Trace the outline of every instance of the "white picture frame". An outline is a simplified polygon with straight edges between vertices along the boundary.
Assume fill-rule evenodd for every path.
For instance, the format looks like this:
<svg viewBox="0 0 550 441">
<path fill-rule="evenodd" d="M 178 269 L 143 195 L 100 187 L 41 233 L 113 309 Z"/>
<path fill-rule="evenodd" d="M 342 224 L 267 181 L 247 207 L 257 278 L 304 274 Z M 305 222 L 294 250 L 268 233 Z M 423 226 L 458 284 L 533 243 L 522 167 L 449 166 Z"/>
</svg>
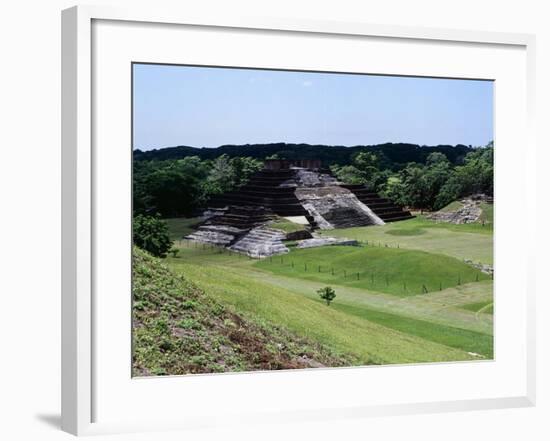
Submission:
<svg viewBox="0 0 550 441">
<path fill-rule="evenodd" d="M 519 128 L 508 127 L 497 141 L 501 145 L 521 134 L 526 140 L 525 147 L 517 152 L 519 168 L 517 190 L 506 186 L 505 170 L 511 160 L 505 150 L 496 161 L 497 203 L 506 208 L 506 198 L 520 198 L 528 210 L 535 212 L 534 191 L 535 147 L 533 131 L 535 38 L 531 35 L 417 28 L 353 23 L 321 22 L 297 20 L 230 17 L 190 17 L 183 8 L 164 14 L 146 10 L 120 10 L 106 7 L 78 6 L 63 11 L 62 18 L 62 177 L 62 429 L 78 435 L 127 431 L 193 428 L 226 424 L 238 417 L 239 422 L 276 422 L 338 418 L 530 406 L 535 404 L 535 328 L 534 245 L 531 241 L 502 247 L 507 220 L 496 211 L 497 229 L 495 253 L 499 260 L 494 290 L 502 298 L 496 320 L 506 320 L 506 307 L 519 309 L 522 331 L 514 344 L 521 358 L 509 373 L 514 387 L 499 392 L 497 378 L 492 390 L 480 390 L 476 396 L 442 391 L 438 395 L 412 396 L 366 403 L 356 396 L 346 406 L 346 395 L 334 396 L 334 405 L 315 407 L 306 400 L 297 407 L 279 405 L 260 407 L 256 413 L 236 403 L 231 412 L 224 412 L 224 401 L 207 412 L 197 404 L 198 414 L 183 418 L 150 410 L 149 418 L 117 416 L 116 409 L 122 402 L 113 402 L 113 409 L 103 410 L 104 390 L 117 388 L 121 383 L 114 373 L 112 380 L 103 365 L 106 355 L 117 351 L 113 345 L 108 353 L 102 336 L 106 328 L 98 331 L 98 316 L 104 311 L 105 303 L 94 298 L 102 283 L 111 282 L 100 274 L 104 260 L 98 258 L 106 246 L 98 245 L 98 237 L 104 234 L 98 209 L 106 200 L 127 193 L 129 203 L 131 189 L 127 186 L 104 198 L 104 187 L 112 183 L 104 181 L 101 156 L 96 154 L 93 139 L 102 139 L 97 131 L 102 129 L 98 108 L 97 83 L 104 74 L 94 64 L 112 32 L 126 32 L 113 26 L 152 26 L 161 34 L 164 26 L 171 29 L 201 29 L 206 36 L 210 32 L 268 33 L 276 41 L 278 32 L 291 42 L 300 36 L 327 37 L 361 41 L 365 39 L 407 43 L 413 54 L 419 44 L 452 45 L 466 51 L 476 48 L 488 51 L 515 53 L 509 59 L 518 60 L 508 82 L 511 101 L 519 105 L 515 114 L 505 115 L 501 127 L 508 126 L 517 118 Z M 205 376 L 183 381 L 179 378 L 131 379 L 129 359 L 127 370 L 119 363 L 117 367 L 130 383 L 140 383 L 140 389 L 158 399 L 174 388 L 188 387 L 191 395 L 212 383 L 220 390 L 231 385 L 233 391 L 266 387 L 266 381 L 273 381 L 275 388 L 301 384 L 313 392 L 321 380 L 328 385 L 326 394 L 331 395 L 330 382 L 359 381 L 371 372 L 392 371 L 393 375 L 406 376 L 409 368 L 385 367 L 368 370 L 353 368 L 285 373 L 257 373 Z M 499 363 L 514 363 L 512 354 L 499 353 L 497 347 L 495 364 L 459 365 L 457 375 L 494 375 L 491 369 Z M 522 269 L 515 286 L 506 281 L 507 253 L 516 252 Z M 434 364 L 420 368 L 422 378 L 437 377 L 439 371 L 456 368 Z M 461 77 L 467 74 L 454 67 L 442 66 L 433 76 Z M 96 23 L 107 23 L 107 32 L 103 33 L 93 30 Z M 514 287 L 517 304 L 510 303 L 507 295 Z M 130 157 L 129 146 L 117 161 Z M 125 385 L 115 392 L 124 399 Z M 127 55 L 131 61 L 150 61 L 143 59 L 134 59 L 135 53 Z M 418 75 L 423 72 L 420 68 L 408 74 Z M 207 44 L 194 37 L 197 45 Z M 107 323 L 113 319 L 102 315 Z M 127 40 L 135 39 L 135 32 Z"/>
</svg>

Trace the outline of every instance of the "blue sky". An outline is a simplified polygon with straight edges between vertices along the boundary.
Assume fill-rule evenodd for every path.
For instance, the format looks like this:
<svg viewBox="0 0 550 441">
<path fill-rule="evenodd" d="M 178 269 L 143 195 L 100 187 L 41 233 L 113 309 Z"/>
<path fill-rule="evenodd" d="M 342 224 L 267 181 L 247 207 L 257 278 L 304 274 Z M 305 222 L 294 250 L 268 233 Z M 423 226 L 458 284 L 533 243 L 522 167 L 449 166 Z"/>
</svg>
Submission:
<svg viewBox="0 0 550 441">
<path fill-rule="evenodd" d="M 484 145 L 493 139 L 493 83 L 489 81 L 460 80 L 280 71 L 139 64 L 134 64 L 134 147 L 144 150 L 180 145 L 199 147 L 215 147 L 225 144 L 244 144 L 281 142 L 338 145 L 365 145 L 389 142 L 406 142 L 424 145 L 449 144 Z"/>
</svg>

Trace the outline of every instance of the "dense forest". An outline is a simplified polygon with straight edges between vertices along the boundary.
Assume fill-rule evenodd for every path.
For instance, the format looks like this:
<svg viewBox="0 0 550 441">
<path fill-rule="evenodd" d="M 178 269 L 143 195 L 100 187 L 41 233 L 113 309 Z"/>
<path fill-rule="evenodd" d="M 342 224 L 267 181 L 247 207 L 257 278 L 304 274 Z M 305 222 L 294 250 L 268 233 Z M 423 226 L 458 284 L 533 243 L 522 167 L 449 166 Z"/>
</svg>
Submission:
<svg viewBox="0 0 550 441">
<path fill-rule="evenodd" d="M 134 184 L 133 201 L 135 214 L 155 214 L 164 217 L 191 216 L 204 206 L 210 197 L 239 187 L 246 183 L 250 176 L 262 167 L 262 160 L 268 158 L 295 159 L 321 159 L 325 167 L 330 167 L 333 174 L 345 183 L 360 183 L 401 205 L 419 209 L 436 210 L 461 197 L 474 193 L 493 194 L 493 142 L 486 146 L 477 148 L 461 145 L 422 146 L 411 144 L 388 144 L 348 147 L 299 144 L 268 144 L 264 145 L 222 146 L 218 148 L 197 148 L 181 146 L 143 152 L 139 150 L 134 150 L 133 178 Z"/>
<path fill-rule="evenodd" d="M 354 156 L 361 152 L 372 152 L 382 155 L 398 167 L 411 162 L 424 163 L 430 153 L 436 152 L 443 153 L 451 163 L 456 164 L 462 161 L 466 154 L 474 150 L 473 146 L 457 145 L 420 146 L 416 144 L 400 143 L 388 143 L 376 145 L 360 146 L 336 146 L 301 144 L 272 143 L 267 144 L 225 145 L 215 148 L 199 148 L 184 146 L 170 147 L 145 151 L 134 150 L 134 157 L 135 161 L 146 160 L 168 160 L 181 159 L 191 156 L 196 156 L 204 160 L 212 160 L 222 155 L 226 155 L 230 158 L 241 157 L 248 157 L 261 160 L 274 155 L 288 159 L 320 159 L 325 166 L 349 164 Z"/>
</svg>

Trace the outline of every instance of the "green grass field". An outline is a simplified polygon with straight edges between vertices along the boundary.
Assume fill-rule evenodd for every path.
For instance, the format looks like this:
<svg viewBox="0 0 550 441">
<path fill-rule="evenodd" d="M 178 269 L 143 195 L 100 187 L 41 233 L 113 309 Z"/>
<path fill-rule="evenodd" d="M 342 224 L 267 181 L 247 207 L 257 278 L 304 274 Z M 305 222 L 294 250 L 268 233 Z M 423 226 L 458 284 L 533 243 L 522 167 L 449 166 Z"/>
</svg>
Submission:
<svg viewBox="0 0 550 441">
<path fill-rule="evenodd" d="M 350 247 L 346 246 L 330 246 L 326 247 L 293 250 L 288 256 L 263 259 L 255 264 L 260 268 L 281 275 L 332 284 L 349 286 L 401 296 L 415 295 L 440 290 L 459 285 L 489 279 L 489 276 L 454 258 L 421 251 L 373 246 Z"/>
<path fill-rule="evenodd" d="M 171 269 L 183 275 L 218 301 L 261 324 L 281 327 L 296 335 L 325 346 L 335 354 L 347 355 L 358 364 L 387 364 L 491 359 L 493 355 L 492 279 L 466 263 L 462 259 L 492 264 L 492 226 L 439 224 L 420 217 L 382 226 L 322 231 L 325 235 L 357 238 L 364 243 L 359 247 L 335 246 L 306 249 L 291 248 L 291 252 L 282 256 L 257 260 L 209 246 L 179 242 L 179 255 L 165 259 Z M 324 286 L 333 286 L 337 295 L 331 306 L 326 306 L 315 291 Z M 174 236 L 182 234 L 192 221 L 173 220 L 170 227 Z"/>
<path fill-rule="evenodd" d="M 451 212 L 456 211 L 461 208 L 462 208 L 463 204 L 459 201 L 453 201 L 438 211 L 445 212 Z"/>
<path fill-rule="evenodd" d="M 478 313 L 493 314 L 493 301 L 491 300 L 487 300 L 489 301 L 484 301 L 471 303 L 463 305 L 460 307 L 463 309 L 476 312 Z"/>
<path fill-rule="evenodd" d="M 260 280 L 241 276 L 234 266 L 230 269 L 213 265 L 198 265 L 176 262 L 174 258 L 170 263 L 172 268 L 185 274 L 200 287 L 220 301 L 229 304 L 239 311 L 285 327 L 291 331 L 306 338 L 321 342 L 337 353 L 347 353 L 358 359 L 360 363 L 382 364 L 476 359 L 464 348 L 458 348 L 387 327 L 359 316 L 327 306 L 317 300 Z"/>
<path fill-rule="evenodd" d="M 493 264 L 493 228 L 491 223 L 483 225 L 479 223 L 465 224 L 458 225 L 431 221 L 421 216 L 413 219 L 377 226 L 329 230 L 321 231 L 323 235 L 356 239 L 360 241 L 403 248 L 419 250 L 437 254 L 442 254 L 462 260 L 467 259 L 486 264 Z"/>
<path fill-rule="evenodd" d="M 488 357 L 492 357 L 493 345 L 492 336 L 478 332 L 461 329 L 397 315 L 361 307 L 344 304 L 335 304 L 335 309 L 363 318 L 367 320 L 395 330 L 420 337 L 433 342 L 479 354 Z"/>
<path fill-rule="evenodd" d="M 185 236 L 193 232 L 193 226 L 200 222 L 200 218 L 194 217 L 196 218 L 172 218 L 164 219 L 168 226 L 169 234 L 171 239 L 175 241 L 179 241 Z"/>
<path fill-rule="evenodd" d="M 269 225 L 269 227 L 281 230 L 287 233 L 290 233 L 299 231 L 303 231 L 305 228 L 305 226 L 300 224 L 295 223 L 282 218 L 276 220 Z"/>
<path fill-rule="evenodd" d="M 482 203 L 481 205 L 482 213 L 480 217 L 479 222 L 489 223 L 492 224 L 493 222 L 494 214 L 494 205 L 492 204 Z"/>
</svg>

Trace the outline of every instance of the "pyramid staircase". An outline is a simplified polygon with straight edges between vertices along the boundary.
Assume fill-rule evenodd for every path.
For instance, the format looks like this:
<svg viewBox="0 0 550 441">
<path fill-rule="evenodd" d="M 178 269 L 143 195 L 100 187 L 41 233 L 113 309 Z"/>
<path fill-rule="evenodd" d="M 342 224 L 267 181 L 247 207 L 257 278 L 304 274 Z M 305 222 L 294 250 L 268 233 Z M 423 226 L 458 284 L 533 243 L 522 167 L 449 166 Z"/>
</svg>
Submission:
<svg viewBox="0 0 550 441">
<path fill-rule="evenodd" d="M 378 194 L 369 190 L 362 184 L 342 184 L 341 186 L 351 191 L 360 201 L 366 205 L 380 218 L 386 223 L 414 218 L 410 211 L 406 210 L 385 198 L 381 198 Z"/>
<path fill-rule="evenodd" d="M 252 229 L 246 234 L 229 247 L 230 250 L 258 258 L 279 254 L 288 253 L 289 249 L 282 242 L 287 235 L 279 230 L 261 226 Z"/>
<path fill-rule="evenodd" d="M 222 194 L 213 198 L 209 201 L 209 208 L 216 209 L 227 207 L 230 209 L 243 206 L 261 208 L 272 215 L 284 217 L 293 216 L 304 216 L 313 228 L 317 227 L 316 223 L 312 216 L 304 209 L 300 202 L 294 194 L 296 186 L 293 180 L 295 171 L 291 169 L 281 170 L 266 170 L 264 169 L 252 176 L 248 183 L 236 190 Z M 231 225 L 240 226 L 236 218 L 234 218 L 236 222 Z"/>
<path fill-rule="evenodd" d="M 296 169 L 267 170 L 263 169 L 251 177 L 248 183 L 238 189 L 216 196 L 208 202 L 209 211 L 218 213 L 202 223 L 197 230 L 185 237 L 188 239 L 217 246 L 227 247 L 234 251 L 260 257 L 289 252 L 282 242 L 284 235 L 281 231 L 268 228 L 265 224 L 277 217 L 303 216 L 307 219 L 312 230 L 318 228 L 317 223 L 312 215 L 303 207 L 302 202 L 295 194 L 297 188 Z M 410 212 L 360 185 L 338 185 L 348 190 L 361 202 L 368 206 L 374 213 L 385 222 L 391 222 L 413 218 Z M 351 207 L 336 207 L 323 215 L 327 221 L 339 228 L 373 225 L 372 219 L 359 217 Z M 318 170 L 327 175 L 331 175 L 330 170 Z"/>
</svg>

